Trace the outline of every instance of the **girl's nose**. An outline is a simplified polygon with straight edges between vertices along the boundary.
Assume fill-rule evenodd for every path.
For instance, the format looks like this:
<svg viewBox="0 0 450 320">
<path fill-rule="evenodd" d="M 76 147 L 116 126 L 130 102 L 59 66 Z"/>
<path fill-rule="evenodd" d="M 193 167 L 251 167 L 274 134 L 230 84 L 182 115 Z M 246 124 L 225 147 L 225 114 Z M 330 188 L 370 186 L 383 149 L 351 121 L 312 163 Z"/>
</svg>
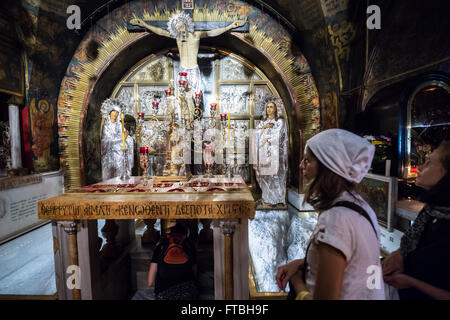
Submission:
<svg viewBox="0 0 450 320">
<path fill-rule="evenodd" d="M 303 169 L 305 169 L 304 162 L 304 160 L 302 160 L 300 164 L 300 168 Z"/>
</svg>

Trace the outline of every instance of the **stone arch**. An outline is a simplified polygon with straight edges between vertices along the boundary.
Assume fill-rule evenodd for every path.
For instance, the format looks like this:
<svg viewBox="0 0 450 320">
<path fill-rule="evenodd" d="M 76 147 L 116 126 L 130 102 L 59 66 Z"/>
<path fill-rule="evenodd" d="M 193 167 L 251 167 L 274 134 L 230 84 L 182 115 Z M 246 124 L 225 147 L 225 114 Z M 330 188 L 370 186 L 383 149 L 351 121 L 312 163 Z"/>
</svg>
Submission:
<svg viewBox="0 0 450 320">
<path fill-rule="evenodd" d="M 174 46 L 174 40 L 144 33 L 130 33 L 122 26 L 113 24 L 107 34 L 108 38 L 101 41 L 97 58 L 91 61 L 86 56 L 85 49 L 87 44 L 98 35 L 94 27 L 88 32 L 76 51 L 68 67 L 67 73 L 62 82 L 58 102 L 58 127 L 61 165 L 65 173 L 65 184 L 68 189 L 79 187 L 85 184 L 83 149 L 83 134 L 86 114 L 90 103 L 95 103 L 92 98 L 101 99 L 102 94 L 96 96 L 92 94 L 103 90 L 108 91 L 107 79 L 119 80 L 122 73 L 146 55 L 152 52 Z M 274 23 L 270 16 L 261 16 L 272 24 L 250 24 L 250 30 L 248 34 L 229 33 L 219 37 L 205 39 L 202 45 L 213 47 L 227 46 L 228 50 L 233 51 L 249 59 L 272 79 L 286 106 L 288 120 L 292 129 L 290 141 L 291 148 L 298 148 L 319 129 L 320 115 L 317 90 L 307 62 L 303 55 L 292 56 L 290 48 L 294 45 L 290 36 L 281 25 Z M 217 7 L 211 11 L 205 8 L 194 12 L 194 21 L 198 16 L 207 20 L 231 21 L 235 20 L 224 14 Z M 143 17 L 147 20 L 166 20 L 173 13 L 168 9 L 162 11 L 154 10 L 153 14 L 144 12 Z M 122 22 L 129 20 L 132 16 L 127 6 L 110 13 L 117 17 L 124 17 Z M 298 158 L 292 156 L 290 160 L 291 174 L 298 173 Z M 269 35 L 263 26 L 278 26 L 277 34 Z M 301 142 L 298 131 L 301 127 L 303 135 Z M 259 10 L 250 6 L 251 10 Z"/>
</svg>

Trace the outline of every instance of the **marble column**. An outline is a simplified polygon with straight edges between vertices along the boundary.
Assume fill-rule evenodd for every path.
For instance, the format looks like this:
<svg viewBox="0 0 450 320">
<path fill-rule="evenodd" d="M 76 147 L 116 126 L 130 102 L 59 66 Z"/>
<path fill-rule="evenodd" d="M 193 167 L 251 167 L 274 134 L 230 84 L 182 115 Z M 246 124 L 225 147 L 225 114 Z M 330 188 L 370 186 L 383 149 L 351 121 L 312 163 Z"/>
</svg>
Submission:
<svg viewBox="0 0 450 320">
<path fill-rule="evenodd" d="M 78 256 L 77 234 L 78 230 L 76 221 L 65 221 L 60 223 L 63 227 L 65 232 L 68 234 L 69 250 L 69 257 L 71 266 L 79 267 Z M 81 300 L 81 295 L 80 284 L 74 286 L 72 290 L 72 300 Z"/>
<path fill-rule="evenodd" d="M 10 135 L 11 157 L 11 169 L 22 168 L 21 144 L 20 122 L 19 109 L 18 105 L 9 105 L 9 117 Z"/>
<path fill-rule="evenodd" d="M 237 222 L 230 220 L 225 220 L 220 222 L 220 227 L 223 233 L 224 237 L 224 250 L 225 258 L 224 256 L 225 272 L 225 300 L 233 300 L 233 290 L 234 292 L 233 279 L 233 236 L 236 228 Z"/>
</svg>

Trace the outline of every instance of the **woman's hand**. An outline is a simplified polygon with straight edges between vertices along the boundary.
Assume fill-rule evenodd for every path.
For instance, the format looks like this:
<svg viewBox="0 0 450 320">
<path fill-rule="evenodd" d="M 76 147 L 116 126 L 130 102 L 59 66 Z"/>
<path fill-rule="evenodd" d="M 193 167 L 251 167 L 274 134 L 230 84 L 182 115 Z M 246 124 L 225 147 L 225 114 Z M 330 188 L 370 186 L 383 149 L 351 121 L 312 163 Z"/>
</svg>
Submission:
<svg viewBox="0 0 450 320">
<path fill-rule="evenodd" d="M 290 280 L 290 282 L 293 288 L 297 294 L 301 292 L 302 291 L 307 291 L 306 285 L 303 280 L 303 272 L 300 268 L 298 271 L 293 274 Z"/>
<path fill-rule="evenodd" d="M 398 250 L 393 252 L 388 256 L 382 262 L 383 275 L 385 276 L 394 273 L 401 273 L 404 271 L 403 258 L 402 254 L 401 254 L 400 250 Z"/>
<path fill-rule="evenodd" d="M 413 278 L 403 273 L 397 272 L 399 273 L 392 273 L 394 274 L 384 276 L 384 281 L 391 286 L 397 289 L 403 289 L 412 287 L 413 283 L 412 282 Z"/>
<path fill-rule="evenodd" d="M 279 267 L 276 275 L 276 279 L 278 287 L 282 290 L 285 290 L 286 286 L 286 285 L 293 275 L 302 268 L 303 268 L 304 263 L 304 259 L 296 259 L 298 260 L 294 260 L 287 264 L 283 265 Z"/>
</svg>

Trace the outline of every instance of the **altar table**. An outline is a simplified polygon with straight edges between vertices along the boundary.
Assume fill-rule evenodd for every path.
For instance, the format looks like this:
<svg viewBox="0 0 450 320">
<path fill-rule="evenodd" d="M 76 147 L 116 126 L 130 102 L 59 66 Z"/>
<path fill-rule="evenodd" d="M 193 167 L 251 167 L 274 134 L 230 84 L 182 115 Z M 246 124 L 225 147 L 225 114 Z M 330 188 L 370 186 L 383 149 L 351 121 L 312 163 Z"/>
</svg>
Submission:
<svg viewBox="0 0 450 320">
<path fill-rule="evenodd" d="M 224 294 L 221 293 L 221 288 L 216 288 L 216 299 L 249 299 L 244 292 L 248 292 L 248 219 L 254 219 L 254 201 L 250 191 L 241 176 L 227 178 L 223 176 L 215 176 L 211 178 L 206 178 L 202 176 L 192 176 L 189 181 L 179 182 L 166 182 L 154 183 L 152 177 L 146 181 L 141 177 L 131 177 L 126 181 L 116 178 L 80 188 L 39 202 L 38 207 L 39 219 L 62 220 L 75 224 L 78 220 L 101 219 L 215 219 L 216 225 L 219 229 L 214 228 L 215 287 L 224 281 Z M 72 262 L 77 265 L 76 238 L 76 227 L 74 232 L 68 232 L 71 251 Z M 233 246 L 233 237 L 236 238 L 234 230 L 240 230 L 236 240 L 240 246 Z M 74 300 L 80 298 L 79 292 L 73 291 Z M 245 288 L 239 289 L 242 294 L 236 294 L 235 285 Z M 242 273 L 244 273 L 247 282 L 242 283 Z M 223 234 L 218 233 L 220 228 Z"/>
</svg>

